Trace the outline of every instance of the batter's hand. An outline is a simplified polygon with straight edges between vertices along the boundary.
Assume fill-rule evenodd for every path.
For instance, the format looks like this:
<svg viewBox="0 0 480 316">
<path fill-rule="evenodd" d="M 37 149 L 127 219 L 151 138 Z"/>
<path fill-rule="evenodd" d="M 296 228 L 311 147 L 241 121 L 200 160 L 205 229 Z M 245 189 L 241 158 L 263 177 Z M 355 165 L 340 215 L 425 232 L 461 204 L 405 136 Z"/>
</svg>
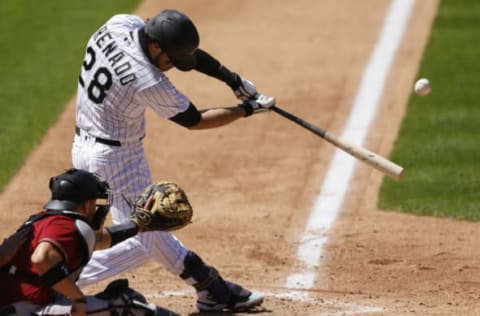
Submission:
<svg viewBox="0 0 480 316">
<path fill-rule="evenodd" d="M 254 98 L 252 98 L 246 101 L 239 105 L 241 107 L 245 110 L 245 115 L 246 117 L 251 115 L 254 114 L 263 112 L 270 111 L 275 104 L 276 102 L 274 97 L 271 97 L 260 94 L 259 94 Z"/>
<path fill-rule="evenodd" d="M 237 98 L 242 101 L 245 101 L 249 99 L 254 98 L 258 95 L 258 92 L 254 84 L 250 81 L 246 79 L 239 76 L 238 75 L 237 81 L 236 88 L 234 88 L 234 93 Z"/>
</svg>

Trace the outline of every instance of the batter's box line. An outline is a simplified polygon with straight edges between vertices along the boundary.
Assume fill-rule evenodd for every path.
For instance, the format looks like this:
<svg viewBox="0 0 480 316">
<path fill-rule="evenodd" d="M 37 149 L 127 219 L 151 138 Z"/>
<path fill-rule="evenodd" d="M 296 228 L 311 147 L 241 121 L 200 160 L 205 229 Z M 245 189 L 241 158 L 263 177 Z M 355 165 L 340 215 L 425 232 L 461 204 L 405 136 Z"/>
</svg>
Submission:
<svg viewBox="0 0 480 316">
<path fill-rule="evenodd" d="M 271 297 L 281 299 L 288 299 L 293 301 L 302 302 L 338 309 L 339 311 L 331 312 L 333 311 L 328 312 L 328 316 L 355 315 L 384 312 L 384 309 L 380 307 L 363 305 L 353 303 L 343 302 L 338 300 L 318 298 L 313 298 L 304 291 L 300 290 L 299 291 L 292 290 L 284 292 L 260 292 L 267 297 Z M 194 290 L 179 290 L 177 291 L 163 291 L 160 293 L 147 294 L 145 296 L 147 300 L 160 298 L 177 297 L 187 297 L 195 295 Z"/>
</svg>

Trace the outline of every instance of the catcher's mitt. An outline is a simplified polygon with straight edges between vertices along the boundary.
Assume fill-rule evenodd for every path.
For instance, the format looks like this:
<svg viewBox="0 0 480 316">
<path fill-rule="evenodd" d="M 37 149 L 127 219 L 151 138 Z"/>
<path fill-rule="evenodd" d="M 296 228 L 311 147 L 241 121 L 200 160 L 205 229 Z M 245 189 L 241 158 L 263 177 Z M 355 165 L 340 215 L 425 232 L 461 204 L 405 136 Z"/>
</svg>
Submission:
<svg viewBox="0 0 480 316">
<path fill-rule="evenodd" d="M 191 223 L 191 219 L 193 214 L 193 210 L 184 191 L 176 183 L 166 182 L 160 182 L 147 186 L 136 200 L 131 218 L 143 231 L 171 231 L 179 229 Z"/>
</svg>

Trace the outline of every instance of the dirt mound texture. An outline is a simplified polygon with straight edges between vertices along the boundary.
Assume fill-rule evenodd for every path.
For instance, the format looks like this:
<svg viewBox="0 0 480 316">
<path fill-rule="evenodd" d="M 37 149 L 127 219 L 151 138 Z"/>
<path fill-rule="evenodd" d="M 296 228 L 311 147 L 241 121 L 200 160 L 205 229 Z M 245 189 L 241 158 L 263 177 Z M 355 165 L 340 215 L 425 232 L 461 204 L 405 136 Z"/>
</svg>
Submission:
<svg viewBox="0 0 480 316">
<path fill-rule="evenodd" d="M 336 225 L 328 233 L 329 238 L 314 287 L 305 295 L 282 295 L 296 290 L 284 288 L 289 275 L 302 269 L 303 264 L 296 258 L 299 240 L 335 148 L 331 145 L 273 113 L 255 116 L 216 130 L 190 132 L 167 121 L 161 121 L 150 111 L 145 145 L 155 179 L 176 181 L 185 189 L 195 209 L 193 224 L 177 233 L 182 242 L 220 270 L 223 276 L 266 294 L 262 315 L 478 315 L 480 311 L 480 231 L 477 224 L 447 220 L 412 216 L 377 210 L 375 206 L 382 173 L 358 163 Z M 276 96 L 279 106 L 333 132 L 340 132 L 350 111 L 363 72 L 376 41 L 390 1 L 380 0 L 212 1 L 152 1 L 142 2 L 136 13 L 144 18 L 151 17 L 163 8 L 175 8 L 185 12 L 195 21 L 201 35 L 201 45 L 229 67 L 255 82 L 260 91 Z M 28 161 L 0 196 L 0 207 L 3 217 L 0 227 L 0 236 L 7 236 L 30 214 L 40 209 L 49 198 L 48 177 L 70 166 L 70 149 L 74 131 L 74 96 L 60 118 L 29 157 Z M 417 1 L 388 78 L 378 112 L 365 144 L 369 149 L 386 156 L 390 151 L 398 130 L 438 4 L 436 0 Z M 151 262 L 139 269 L 119 276 L 129 278 L 132 286 L 146 295 L 151 301 L 185 315 L 195 315 L 195 292 L 177 277 L 170 275 L 159 264 Z M 170 71 L 171 80 L 200 108 L 233 104 L 237 102 L 228 87 L 201 74 Z M 103 289 L 107 281 L 86 289 L 90 293 Z"/>
</svg>

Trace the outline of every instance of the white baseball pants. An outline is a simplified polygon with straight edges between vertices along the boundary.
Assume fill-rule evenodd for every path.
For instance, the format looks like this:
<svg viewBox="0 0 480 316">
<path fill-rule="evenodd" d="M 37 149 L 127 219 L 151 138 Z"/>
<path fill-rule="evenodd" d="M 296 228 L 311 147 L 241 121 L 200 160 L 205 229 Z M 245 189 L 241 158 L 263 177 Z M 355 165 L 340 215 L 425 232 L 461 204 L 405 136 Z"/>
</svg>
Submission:
<svg viewBox="0 0 480 316">
<path fill-rule="evenodd" d="M 96 142 L 94 138 L 83 132 L 75 137 L 72 149 L 72 161 L 75 168 L 82 169 L 97 173 L 108 182 L 113 192 L 113 199 L 111 207 L 112 221 L 117 224 L 130 218 L 131 210 L 131 205 L 146 186 L 152 184 L 152 177 L 141 141 L 119 146 L 110 146 Z M 86 286 L 135 268 L 141 265 L 150 259 L 160 262 L 167 270 L 176 275 L 180 275 L 184 269 L 183 262 L 188 250 L 171 232 L 149 232 L 139 234 L 120 243 L 111 248 L 94 252 L 92 257 L 87 266 L 83 269 L 78 282 L 79 287 Z"/>
</svg>

